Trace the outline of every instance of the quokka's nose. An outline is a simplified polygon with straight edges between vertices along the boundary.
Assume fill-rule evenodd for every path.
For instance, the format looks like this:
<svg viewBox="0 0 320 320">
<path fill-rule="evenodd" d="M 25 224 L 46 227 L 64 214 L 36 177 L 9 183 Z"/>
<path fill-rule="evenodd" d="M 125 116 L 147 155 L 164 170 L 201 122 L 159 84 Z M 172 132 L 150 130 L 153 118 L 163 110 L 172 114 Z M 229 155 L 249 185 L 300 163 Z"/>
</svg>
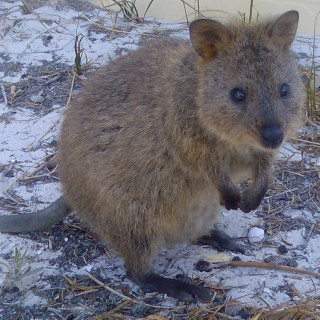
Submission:
<svg viewBox="0 0 320 320">
<path fill-rule="evenodd" d="M 267 148 L 275 148 L 279 147 L 283 140 L 283 133 L 281 129 L 277 126 L 275 125 L 271 125 L 273 126 L 268 126 L 262 129 L 261 133 L 263 145 Z"/>
</svg>

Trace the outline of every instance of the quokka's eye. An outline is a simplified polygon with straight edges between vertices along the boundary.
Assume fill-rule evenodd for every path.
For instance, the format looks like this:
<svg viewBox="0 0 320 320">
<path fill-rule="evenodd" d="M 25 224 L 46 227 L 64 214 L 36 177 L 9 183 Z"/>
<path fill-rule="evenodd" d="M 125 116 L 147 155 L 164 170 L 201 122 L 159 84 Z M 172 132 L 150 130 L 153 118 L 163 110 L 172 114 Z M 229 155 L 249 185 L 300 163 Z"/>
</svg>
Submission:
<svg viewBox="0 0 320 320">
<path fill-rule="evenodd" d="M 245 100 L 246 98 L 246 94 L 244 90 L 239 88 L 235 88 L 231 90 L 230 95 L 233 101 L 237 102 L 241 102 Z"/>
<path fill-rule="evenodd" d="M 283 83 L 280 88 L 280 95 L 281 97 L 285 97 L 288 96 L 289 92 L 289 85 L 285 83 Z"/>
</svg>

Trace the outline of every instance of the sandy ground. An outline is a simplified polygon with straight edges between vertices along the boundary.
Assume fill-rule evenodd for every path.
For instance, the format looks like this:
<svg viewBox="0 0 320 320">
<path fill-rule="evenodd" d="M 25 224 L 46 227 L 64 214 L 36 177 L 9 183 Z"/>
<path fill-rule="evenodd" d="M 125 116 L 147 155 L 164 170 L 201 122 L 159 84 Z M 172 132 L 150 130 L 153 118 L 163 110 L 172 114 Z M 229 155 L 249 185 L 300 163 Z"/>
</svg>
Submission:
<svg viewBox="0 0 320 320">
<path fill-rule="evenodd" d="M 261 207 L 253 213 L 245 214 L 239 211 L 222 212 L 217 225 L 247 248 L 246 254 L 218 253 L 210 248 L 187 244 L 168 250 L 162 250 L 155 262 L 155 269 L 164 275 L 202 282 L 216 292 L 216 300 L 210 305 L 180 303 L 163 295 L 144 292 L 126 279 L 123 263 L 109 247 L 101 243 L 73 216 L 46 232 L 36 232 L 25 235 L 0 234 L 0 319 L 137 319 L 149 316 L 149 319 L 189 319 L 191 314 L 198 318 L 215 310 L 237 319 L 247 319 L 251 317 L 248 306 L 261 310 L 272 310 L 280 305 L 288 306 L 298 301 L 319 296 L 319 279 L 312 275 L 253 268 L 231 268 L 215 262 L 235 260 L 275 263 L 316 272 L 320 272 L 319 227 L 319 147 L 305 141 L 320 135 L 320 126 L 316 122 L 305 127 L 300 133 L 301 143 L 286 144 L 281 151 L 275 169 L 275 180 Z M 84 4 L 76 9 L 72 2 L 46 5 L 41 1 L 27 14 L 19 1 L 5 1 L 0 4 L 0 214 L 33 212 L 47 206 L 59 197 L 61 191 L 55 168 L 48 168 L 44 162 L 55 154 L 63 110 L 71 94 L 75 95 L 91 71 L 109 60 L 138 47 L 143 38 L 165 35 L 187 37 L 187 25 L 149 19 L 143 22 L 126 22 L 113 14 Z M 293 46 L 302 67 L 310 67 L 313 37 L 298 36 Z M 83 76 L 75 76 L 73 69 L 75 55 L 74 46 L 76 35 L 83 39 L 80 44 L 82 54 Z M 247 233 L 254 226 L 264 229 L 264 241 L 254 244 L 248 242 Z M 315 62 L 319 67 L 320 53 L 320 40 L 316 37 Z"/>
</svg>

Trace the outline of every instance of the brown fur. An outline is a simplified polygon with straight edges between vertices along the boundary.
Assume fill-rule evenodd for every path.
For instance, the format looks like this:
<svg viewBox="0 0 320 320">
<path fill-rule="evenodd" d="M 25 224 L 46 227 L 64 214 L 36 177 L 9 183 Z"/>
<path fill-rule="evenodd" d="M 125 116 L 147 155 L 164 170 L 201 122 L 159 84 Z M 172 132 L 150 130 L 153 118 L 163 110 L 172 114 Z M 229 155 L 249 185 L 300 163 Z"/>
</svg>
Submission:
<svg viewBox="0 0 320 320">
<path fill-rule="evenodd" d="M 282 141 L 291 135 L 302 124 L 304 96 L 295 58 L 289 49 L 297 29 L 298 12 L 290 11 L 275 19 L 256 24 L 244 25 L 233 23 L 225 26 L 216 21 L 205 19 L 193 21 L 190 26 L 191 44 L 186 41 L 171 39 L 153 41 L 142 48 L 110 63 L 99 71 L 85 86 L 66 111 L 59 144 L 60 173 L 65 195 L 49 207 L 32 215 L 0 217 L 0 232 L 19 232 L 36 230 L 54 223 L 73 209 L 105 241 L 109 243 L 124 257 L 129 276 L 137 283 L 146 284 L 152 289 L 186 301 L 194 301 L 195 297 L 205 300 L 211 300 L 208 290 L 173 279 L 167 279 L 152 273 L 150 263 L 159 247 L 201 238 L 202 243 L 223 242 L 223 247 L 238 250 L 228 237 L 217 231 L 209 232 L 221 203 L 228 209 L 239 208 L 246 213 L 258 207 L 267 189 L 276 152 Z M 245 176 L 251 177 L 252 185 L 240 195 L 236 185 Z M 285 82 L 288 89 L 281 97 L 280 90 Z"/>
<path fill-rule="evenodd" d="M 66 112 L 62 128 L 59 150 L 60 162 L 60 174 L 67 202 L 103 241 L 107 242 L 124 257 L 126 266 L 130 272 L 140 275 L 150 272 L 150 262 L 159 247 L 196 239 L 208 232 L 218 211 L 218 205 L 230 197 L 236 200 L 241 196 L 235 185 L 244 175 L 252 178 L 252 185 L 243 195 L 239 207 L 248 212 L 258 205 L 266 190 L 276 150 L 265 148 L 261 142 L 261 129 L 269 123 L 277 123 L 286 138 L 296 130 L 302 121 L 304 96 L 294 56 L 288 49 L 292 40 L 292 35 L 286 35 L 286 29 L 282 30 L 272 21 L 250 25 L 230 24 L 227 28 L 216 22 L 207 23 L 203 20 L 201 27 L 191 27 L 191 38 L 197 54 L 188 41 L 172 39 L 157 40 L 110 63 L 99 71 L 85 86 Z M 240 106 L 231 101 L 229 91 L 235 87 L 245 88 L 248 93 L 247 101 Z M 279 96 L 279 86 L 285 82 L 290 85 L 290 95 L 284 99 Z"/>
</svg>

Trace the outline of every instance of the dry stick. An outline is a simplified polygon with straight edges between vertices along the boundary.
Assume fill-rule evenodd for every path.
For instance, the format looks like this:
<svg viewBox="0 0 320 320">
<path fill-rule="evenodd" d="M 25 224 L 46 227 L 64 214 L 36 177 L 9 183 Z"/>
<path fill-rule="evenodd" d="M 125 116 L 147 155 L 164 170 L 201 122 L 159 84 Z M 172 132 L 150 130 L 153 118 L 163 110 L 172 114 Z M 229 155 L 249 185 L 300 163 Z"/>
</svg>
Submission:
<svg viewBox="0 0 320 320">
<path fill-rule="evenodd" d="M 126 300 L 122 302 L 112 309 L 107 312 L 108 315 L 113 314 L 124 307 L 125 306 L 131 302 L 128 300 Z"/>
<path fill-rule="evenodd" d="M 84 18 L 94 25 L 95 25 L 107 31 L 115 32 L 120 33 L 126 34 L 130 34 L 130 31 L 127 31 L 119 29 L 115 29 L 113 23 L 112 27 L 107 27 L 103 25 L 93 21 L 88 17 L 84 15 Z M 148 32 L 140 32 L 138 33 L 142 36 L 144 35 L 152 37 L 161 38 L 167 38 L 164 35 L 152 34 Z M 150 28 L 149 27 L 139 26 L 139 29 L 144 29 L 148 31 L 153 31 L 154 29 L 154 27 Z M 165 28 L 167 29 L 162 29 L 162 31 L 172 30 L 169 28 Z M 133 25 L 129 24 L 127 25 L 131 26 Z M 182 23 L 181 24 L 182 26 Z"/>
<path fill-rule="evenodd" d="M 113 39 L 116 28 L 116 26 L 118 18 L 118 11 L 115 15 L 115 18 L 112 25 L 112 30 L 110 34 L 109 40 L 111 41 Z"/>
<path fill-rule="evenodd" d="M 278 312 L 280 313 L 293 311 L 294 312 L 300 311 L 304 312 L 304 315 L 309 315 L 309 311 L 307 310 L 302 309 L 302 306 L 305 307 L 308 305 L 308 307 L 316 307 L 319 303 L 318 301 L 312 301 L 310 304 L 307 300 L 306 302 L 301 300 L 299 301 L 291 301 L 282 303 L 276 306 L 265 313 L 264 312 L 263 316 L 275 315 L 275 312 L 285 307 L 288 308 Z M 315 314 L 311 312 L 310 315 L 311 316 L 310 319 L 314 319 Z M 291 304 L 294 303 L 294 305 L 290 306 L 287 305 Z M 315 304 L 315 306 L 312 306 L 312 304 Z"/>
<path fill-rule="evenodd" d="M 23 174 L 21 174 L 16 178 L 12 181 L 10 183 L 4 191 L 3 189 L 3 193 L 12 200 L 17 203 L 19 203 L 7 193 L 13 188 L 13 186 L 16 184 L 21 181 L 23 181 L 34 178 L 46 177 L 51 176 L 52 178 L 52 174 L 56 172 L 56 170 L 52 170 L 49 174 L 38 176 L 34 176 L 34 175 L 45 167 L 47 166 L 48 162 L 42 164 L 32 172 L 26 177 L 23 177 Z"/>
<path fill-rule="evenodd" d="M 61 119 L 62 118 L 62 114 L 60 114 L 57 120 L 51 125 L 47 131 L 34 141 L 31 144 L 28 148 L 28 149 L 26 150 L 31 151 L 32 146 L 37 142 L 43 139 L 57 124 Z M 70 89 L 68 99 L 65 108 L 67 108 L 71 100 L 73 90 L 76 74 L 77 73 L 73 73 L 72 81 L 71 83 L 71 87 Z"/>
<path fill-rule="evenodd" d="M 114 294 L 126 300 L 136 304 L 143 305 L 154 308 L 166 309 L 170 307 L 156 306 L 145 303 L 142 301 L 136 300 L 124 295 L 113 289 L 107 285 L 97 279 L 91 274 L 87 272 L 88 277 L 90 277 L 90 278 L 101 286 L 109 291 Z"/>
<path fill-rule="evenodd" d="M 298 138 L 294 138 L 292 139 L 300 142 L 303 142 L 307 144 L 315 145 L 320 146 L 320 143 L 314 142 L 315 141 L 310 141 Z"/>
<path fill-rule="evenodd" d="M 259 268 L 271 270 L 278 270 L 292 273 L 296 273 L 308 275 L 312 276 L 316 278 L 320 279 L 320 273 L 318 273 L 311 271 L 306 270 L 293 267 L 286 266 L 270 263 L 261 262 L 241 261 L 228 261 L 230 262 L 222 263 L 234 267 L 242 267 Z"/>
</svg>

